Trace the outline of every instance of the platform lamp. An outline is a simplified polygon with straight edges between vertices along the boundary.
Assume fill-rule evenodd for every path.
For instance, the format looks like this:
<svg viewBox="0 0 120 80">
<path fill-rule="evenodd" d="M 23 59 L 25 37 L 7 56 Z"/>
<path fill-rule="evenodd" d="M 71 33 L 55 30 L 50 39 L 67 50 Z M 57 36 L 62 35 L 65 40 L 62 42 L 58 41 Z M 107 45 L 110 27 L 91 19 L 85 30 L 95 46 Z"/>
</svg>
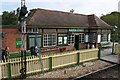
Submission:
<svg viewBox="0 0 120 80">
<path fill-rule="evenodd" d="M 112 30 L 113 32 L 113 41 L 112 39 L 113 43 L 112 50 L 112 54 L 115 54 L 114 50 L 115 48 L 115 43 L 114 45 L 115 41 L 115 34 L 117 28 L 118 28 L 115 24 L 115 27 L 114 25 Z"/>
</svg>

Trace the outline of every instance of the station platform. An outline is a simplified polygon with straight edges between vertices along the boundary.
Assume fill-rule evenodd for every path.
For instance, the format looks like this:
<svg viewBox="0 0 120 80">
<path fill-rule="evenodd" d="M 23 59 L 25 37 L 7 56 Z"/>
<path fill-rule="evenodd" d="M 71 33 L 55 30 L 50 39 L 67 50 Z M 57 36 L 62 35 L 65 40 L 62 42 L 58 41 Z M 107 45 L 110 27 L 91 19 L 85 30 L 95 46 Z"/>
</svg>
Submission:
<svg viewBox="0 0 120 80">
<path fill-rule="evenodd" d="M 104 60 L 110 62 L 119 64 L 117 63 L 119 63 L 118 59 L 118 55 L 112 54 L 112 48 L 107 48 L 109 49 L 102 49 L 101 52 L 101 60 Z"/>
<path fill-rule="evenodd" d="M 102 55 L 101 60 L 104 60 L 110 62 L 119 64 L 117 63 L 119 63 L 118 59 L 118 55 L 114 55 L 110 54 L 112 55 L 103 56 Z"/>
</svg>

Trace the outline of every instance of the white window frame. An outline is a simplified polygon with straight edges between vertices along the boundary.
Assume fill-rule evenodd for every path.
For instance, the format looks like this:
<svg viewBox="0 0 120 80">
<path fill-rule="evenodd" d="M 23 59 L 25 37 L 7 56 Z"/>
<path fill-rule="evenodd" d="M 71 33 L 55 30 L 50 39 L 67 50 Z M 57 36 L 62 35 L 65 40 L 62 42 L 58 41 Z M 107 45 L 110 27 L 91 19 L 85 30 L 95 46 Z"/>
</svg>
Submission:
<svg viewBox="0 0 120 80">
<path fill-rule="evenodd" d="M 70 34 L 69 36 L 68 34 L 68 45 L 74 45 L 75 38 L 74 34 Z M 73 38 L 73 39 L 72 40 L 72 38 Z"/>
<path fill-rule="evenodd" d="M 85 34 L 79 34 L 79 37 L 80 43 L 84 43 L 85 41 Z"/>
<path fill-rule="evenodd" d="M 53 46 L 57 46 L 57 34 L 43 34 L 43 47 L 53 47 Z M 55 42 L 53 38 L 53 36 L 55 36 Z M 49 42 L 52 41 L 51 43 L 52 43 L 50 46 Z M 47 37 L 45 38 L 45 37 Z M 50 39 L 52 39 L 50 40 Z M 51 36 L 51 37 L 50 36 Z M 46 40 L 45 39 L 46 39 Z M 46 43 L 45 42 L 46 42 Z"/>
</svg>

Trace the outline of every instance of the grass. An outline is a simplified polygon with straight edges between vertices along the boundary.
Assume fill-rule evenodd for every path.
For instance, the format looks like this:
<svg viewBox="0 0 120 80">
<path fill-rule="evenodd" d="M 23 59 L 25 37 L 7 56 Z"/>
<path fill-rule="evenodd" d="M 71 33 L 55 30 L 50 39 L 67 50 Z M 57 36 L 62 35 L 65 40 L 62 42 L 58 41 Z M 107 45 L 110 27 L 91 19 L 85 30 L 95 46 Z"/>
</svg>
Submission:
<svg viewBox="0 0 120 80">
<path fill-rule="evenodd" d="M 11 52 L 9 53 L 10 55 L 9 59 L 17 58 L 21 57 L 21 53 L 19 52 Z M 62 53 L 60 54 L 64 53 L 62 54 L 72 52 L 70 50 L 66 50 L 62 52 L 53 52 L 45 53 L 51 55 L 55 54 L 59 54 Z M 27 58 L 29 56 L 31 56 L 31 54 L 28 50 L 26 53 Z M 44 54 L 44 53 L 43 52 L 43 54 Z"/>
<path fill-rule="evenodd" d="M 11 53 L 9 59 L 13 58 L 17 58 L 21 57 L 21 53 L 19 52 L 15 52 L 17 53 Z M 30 56 L 32 55 L 28 52 L 27 51 L 26 56 Z"/>
</svg>

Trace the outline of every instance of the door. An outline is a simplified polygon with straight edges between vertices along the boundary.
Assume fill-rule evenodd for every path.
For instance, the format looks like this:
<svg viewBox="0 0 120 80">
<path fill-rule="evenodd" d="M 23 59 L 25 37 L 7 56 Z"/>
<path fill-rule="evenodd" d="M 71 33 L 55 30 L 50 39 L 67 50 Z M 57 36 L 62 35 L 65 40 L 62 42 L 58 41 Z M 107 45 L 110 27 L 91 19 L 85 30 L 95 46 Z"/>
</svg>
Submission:
<svg viewBox="0 0 120 80">
<path fill-rule="evenodd" d="M 36 35 L 30 35 L 28 39 L 28 49 L 30 49 L 30 47 L 34 46 L 38 46 L 39 48 L 43 46 L 41 46 L 42 44 L 41 40 L 42 36 L 40 35 L 34 36 Z"/>
<path fill-rule="evenodd" d="M 79 35 L 75 35 L 75 42 L 74 47 L 77 49 L 75 50 L 80 50 L 79 38 Z"/>
</svg>

